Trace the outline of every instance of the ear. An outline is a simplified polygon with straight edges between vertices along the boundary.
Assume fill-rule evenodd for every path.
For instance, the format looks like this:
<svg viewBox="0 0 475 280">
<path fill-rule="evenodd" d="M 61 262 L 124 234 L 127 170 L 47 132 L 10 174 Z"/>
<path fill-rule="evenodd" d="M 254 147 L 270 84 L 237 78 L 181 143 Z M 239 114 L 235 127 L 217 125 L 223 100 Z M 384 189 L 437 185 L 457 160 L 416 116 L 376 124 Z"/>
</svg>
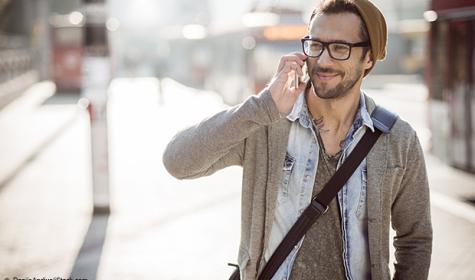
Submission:
<svg viewBox="0 0 475 280">
<path fill-rule="evenodd" d="M 366 54 L 363 60 L 364 68 L 364 70 L 367 70 L 372 68 L 374 64 L 374 62 L 372 58 L 372 54 L 370 49 Z"/>
</svg>

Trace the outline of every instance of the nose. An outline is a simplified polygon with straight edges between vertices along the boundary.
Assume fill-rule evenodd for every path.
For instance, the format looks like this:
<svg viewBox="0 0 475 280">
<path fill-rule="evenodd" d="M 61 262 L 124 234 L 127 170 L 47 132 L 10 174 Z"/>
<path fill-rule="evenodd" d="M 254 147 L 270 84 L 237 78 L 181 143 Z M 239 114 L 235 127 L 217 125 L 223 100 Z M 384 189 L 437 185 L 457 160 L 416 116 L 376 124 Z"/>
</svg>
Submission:
<svg viewBox="0 0 475 280">
<path fill-rule="evenodd" d="M 328 47 L 325 47 L 321 55 L 317 58 L 317 64 L 318 62 L 319 66 L 328 65 L 333 63 L 333 57 L 332 59 L 329 53 Z"/>
</svg>

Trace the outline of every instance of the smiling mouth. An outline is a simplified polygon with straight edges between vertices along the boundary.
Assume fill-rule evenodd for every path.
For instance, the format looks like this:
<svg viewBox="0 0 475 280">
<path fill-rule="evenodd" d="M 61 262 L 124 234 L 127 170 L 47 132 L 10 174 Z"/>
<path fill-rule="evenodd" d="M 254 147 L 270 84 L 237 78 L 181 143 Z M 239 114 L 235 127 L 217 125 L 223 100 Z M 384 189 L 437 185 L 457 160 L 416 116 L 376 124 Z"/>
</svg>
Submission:
<svg viewBox="0 0 475 280">
<path fill-rule="evenodd" d="M 338 76 L 340 74 L 336 73 L 330 73 L 318 72 L 317 75 L 318 78 L 323 81 L 328 81 Z"/>
</svg>

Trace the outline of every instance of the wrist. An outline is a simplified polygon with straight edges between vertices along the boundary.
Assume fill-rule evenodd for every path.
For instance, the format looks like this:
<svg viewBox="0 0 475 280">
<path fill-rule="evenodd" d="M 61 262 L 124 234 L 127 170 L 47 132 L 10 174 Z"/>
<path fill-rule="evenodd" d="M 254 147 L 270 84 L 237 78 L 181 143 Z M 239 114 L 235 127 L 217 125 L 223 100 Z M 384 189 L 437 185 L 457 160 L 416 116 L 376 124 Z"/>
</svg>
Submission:
<svg viewBox="0 0 475 280">
<path fill-rule="evenodd" d="M 279 110 L 276 100 L 275 100 L 269 87 L 267 87 L 261 92 L 262 98 L 262 99 L 270 117 L 271 121 L 274 121 L 279 120 L 286 117 L 288 113 L 284 113 Z"/>
</svg>

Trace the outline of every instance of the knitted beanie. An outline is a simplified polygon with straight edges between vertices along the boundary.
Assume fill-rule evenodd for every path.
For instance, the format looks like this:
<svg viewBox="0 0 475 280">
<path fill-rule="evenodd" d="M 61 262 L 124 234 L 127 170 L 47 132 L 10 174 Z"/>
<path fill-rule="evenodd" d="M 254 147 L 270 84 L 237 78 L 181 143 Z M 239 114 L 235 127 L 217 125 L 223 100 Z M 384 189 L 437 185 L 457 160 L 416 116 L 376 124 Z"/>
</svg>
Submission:
<svg viewBox="0 0 475 280">
<path fill-rule="evenodd" d="M 376 60 L 382 60 L 386 57 L 387 34 L 387 28 L 385 18 L 377 7 L 367 0 L 351 0 L 355 5 L 360 13 L 363 20 L 366 26 L 368 33 L 370 41 L 371 48 L 373 60 L 376 62 Z"/>
</svg>

